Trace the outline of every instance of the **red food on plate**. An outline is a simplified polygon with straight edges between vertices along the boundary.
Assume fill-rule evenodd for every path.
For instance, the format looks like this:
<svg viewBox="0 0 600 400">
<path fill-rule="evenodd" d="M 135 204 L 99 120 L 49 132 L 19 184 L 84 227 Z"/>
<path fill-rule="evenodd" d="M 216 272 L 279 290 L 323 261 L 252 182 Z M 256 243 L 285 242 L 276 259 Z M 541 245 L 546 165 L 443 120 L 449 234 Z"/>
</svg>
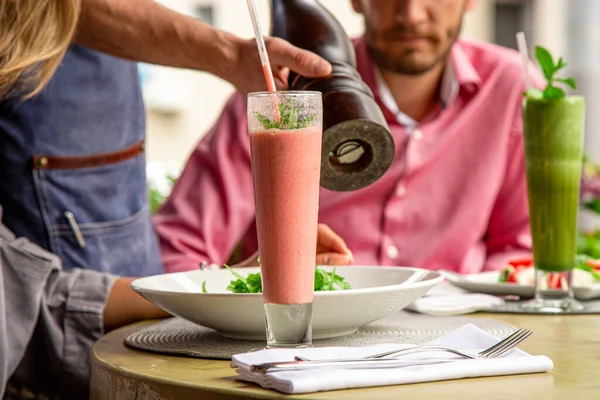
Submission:
<svg viewBox="0 0 600 400">
<path fill-rule="evenodd" d="M 523 268 L 521 267 L 516 267 L 512 265 L 508 265 L 502 269 L 500 273 L 499 282 L 502 283 L 519 283 L 518 276 L 519 272 L 523 270 Z"/>
<path fill-rule="evenodd" d="M 504 268 L 500 271 L 498 283 L 526 285 L 533 286 L 535 283 L 535 275 L 533 257 L 523 257 L 509 260 Z M 583 255 L 578 255 L 575 263 L 574 270 L 577 270 L 579 274 L 583 271 L 588 273 L 596 284 L 600 284 L 600 259 L 591 259 L 587 256 Z M 551 290 L 563 290 L 567 288 L 567 283 L 564 274 L 553 272 L 549 272 L 545 274 L 546 276 L 546 282 L 545 287 Z"/>
<path fill-rule="evenodd" d="M 508 262 L 508 264 L 513 266 L 514 267 L 533 267 L 533 258 L 527 257 L 529 258 L 523 258 L 513 259 Z"/>
<path fill-rule="evenodd" d="M 587 263 L 587 265 L 593 267 L 594 270 L 600 271 L 600 260 L 589 260 Z"/>
</svg>

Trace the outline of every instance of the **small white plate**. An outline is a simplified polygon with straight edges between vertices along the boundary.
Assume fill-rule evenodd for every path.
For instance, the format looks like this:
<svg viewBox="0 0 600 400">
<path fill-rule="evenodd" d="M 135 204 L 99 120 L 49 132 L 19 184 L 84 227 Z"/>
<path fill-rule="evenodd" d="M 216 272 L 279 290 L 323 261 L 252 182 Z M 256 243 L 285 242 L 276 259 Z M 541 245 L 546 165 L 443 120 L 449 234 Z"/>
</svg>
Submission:
<svg viewBox="0 0 600 400">
<path fill-rule="evenodd" d="M 473 292 L 497 295 L 512 295 L 524 298 L 532 298 L 534 295 L 534 287 L 530 285 L 522 285 L 514 283 L 498 283 L 500 271 L 496 271 L 465 275 L 461 275 L 453 272 L 445 271 L 438 271 L 451 283 L 456 286 Z M 582 300 L 590 300 L 600 298 L 600 284 L 594 284 L 592 276 L 584 271 L 574 270 L 574 294 L 577 299 Z"/>
<path fill-rule="evenodd" d="M 261 293 L 245 294 L 235 294 L 225 290 L 230 281 L 235 279 L 229 270 L 222 269 L 210 269 L 158 275 L 138 279 L 132 282 L 131 287 L 155 305 L 176 316 L 215 330 L 225 337 L 250 340 L 265 340 L 265 323 L 262 298 Z M 313 307 L 313 338 L 318 339 L 338 337 L 353 333 L 361 326 L 382 318 L 394 312 L 398 312 L 423 295 L 443 280 L 441 273 L 414 268 L 370 266 L 337 267 L 336 273 L 345 278 L 353 289 L 347 290 L 316 292 Z M 235 270 L 244 276 L 250 273 L 258 272 L 260 268 L 244 268 Z M 202 293 L 202 285 L 205 280 L 208 293 Z M 330 272 L 333 267 L 319 267 Z"/>
</svg>

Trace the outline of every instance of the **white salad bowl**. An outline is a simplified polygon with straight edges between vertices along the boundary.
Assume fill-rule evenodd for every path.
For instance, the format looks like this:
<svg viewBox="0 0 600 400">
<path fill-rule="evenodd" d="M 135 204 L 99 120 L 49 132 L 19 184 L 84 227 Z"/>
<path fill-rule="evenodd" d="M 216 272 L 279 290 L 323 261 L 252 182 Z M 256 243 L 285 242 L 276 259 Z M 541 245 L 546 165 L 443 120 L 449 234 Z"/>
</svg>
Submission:
<svg viewBox="0 0 600 400">
<path fill-rule="evenodd" d="M 130 286 L 152 303 L 173 315 L 215 330 L 224 337 L 248 340 L 265 340 L 265 320 L 261 293 L 231 293 L 226 289 L 230 281 L 237 279 L 226 269 L 216 269 L 213 265 L 212 269 L 165 274 L 136 279 Z M 348 266 L 336 268 L 336 273 L 345 278 L 352 288 L 348 290 L 321 291 L 315 292 L 313 311 L 313 338 L 318 339 L 332 338 L 354 333 L 359 327 L 401 310 L 425 294 L 434 286 L 442 281 L 443 277 L 437 272 L 414 268 L 371 266 Z M 257 268 L 235 269 L 243 276 L 261 271 Z M 331 272 L 333 267 L 318 267 Z M 201 291 L 204 282 L 207 293 Z"/>
</svg>

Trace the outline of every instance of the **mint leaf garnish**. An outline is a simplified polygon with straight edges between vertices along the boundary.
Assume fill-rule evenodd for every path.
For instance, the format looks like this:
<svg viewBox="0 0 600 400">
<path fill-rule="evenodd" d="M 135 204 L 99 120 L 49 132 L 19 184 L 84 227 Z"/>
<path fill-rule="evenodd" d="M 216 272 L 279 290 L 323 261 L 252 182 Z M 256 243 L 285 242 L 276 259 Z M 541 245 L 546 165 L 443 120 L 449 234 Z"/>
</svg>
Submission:
<svg viewBox="0 0 600 400">
<path fill-rule="evenodd" d="M 308 127 L 316 117 L 315 115 L 308 115 L 300 116 L 297 109 L 290 98 L 286 101 L 278 104 L 280 118 L 279 122 L 259 113 L 254 113 L 263 127 L 263 128 L 268 130 L 273 129 L 281 129 L 285 130 L 298 129 L 302 129 Z"/>
<path fill-rule="evenodd" d="M 529 97 L 539 99 L 558 99 L 563 98 L 567 95 L 564 89 L 555 85 L 558 83 L 568 86 L 572 89 L 577 89 L 576 81 L 573 77 L 561 78 L 556 76 L 557 72 L 567 66 L 567 64 L 561 56 L 555 63 L 552 56 L 548 50 L 541 46 L 536 46 L 535 53 L 537 61 L 547 81 L 547 87 L 542 91 L 535 89 L 531 89 L 525 94 Z"/>
<path fill-rule="evenodd" d="M 544 76 L 548 81 L 552 80 L 555 70 L 554 62 L 552 57 L 550 53 L 544 48 L 540 46 L 536 46 L 535 50 L 536 58 L 543 72 Z"/>
<path fill-rule="evenodd" d="M 565 84 L 569 86 L 570 88 L 575 89 L 576 89 L 576 80 L 573 78 L 554 78 L 555 81 L 564 83 Z"/>
</svg>

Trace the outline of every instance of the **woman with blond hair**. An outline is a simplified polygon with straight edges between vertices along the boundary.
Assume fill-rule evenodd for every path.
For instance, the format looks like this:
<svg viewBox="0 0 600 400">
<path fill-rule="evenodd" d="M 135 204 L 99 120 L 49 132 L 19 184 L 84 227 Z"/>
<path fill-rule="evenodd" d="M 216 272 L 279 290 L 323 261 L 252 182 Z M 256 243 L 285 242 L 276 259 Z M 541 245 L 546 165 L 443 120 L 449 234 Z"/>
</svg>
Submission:
<svg viewBox="0 0 600 400">
<path fill-rule="evenodd" d="M 63 260 L 34 243 L 47 244 L 48 240 L 34 233 L 55 228 L 41 223 L 49 216 L 37 214 L 32 206 L 31 190 L 48 175 L 41 157 L 31 157 L 30 147 L 55 145 L 54 152 L 69 147 L 69 141 L 83 142 L 83 148 L 94 147 L 94 142 L 88 144 L 89 134 L 74 128 L 73 121 L 63 121 L 62 127 L 73 132 L 51 131 L 41 134 L 35 131 L 60 122 L 52 117 L 76 116 L 90 110 L 70 91 L 69 80 L 74 80 L 83 95 L 95 97 L 102 89 L 87 81 L 83 71 L 70 69 L 73 65 L 84 66 L 75 60 L 85 59 L 100 82 L 117 82 L 101 74 L 124 73 L 131 68 L 122 61 L 71 46 L 74 37 L 98 48 L 102 42 L 97 36 L 103 26 L 108 50 L 112 44 L 109 25 L 123 38 L 132 39 L 134 46 L 141 46 L 140 33 L 149 27 L 138 19 L 140 10 L 158 33 L 167 16 L 177 21 L 179 34 L 205 35 L 196 43 L 204 43 L 214 62 L 225 62 L 216 56 L 231 51 L 227 65 L 210 67 L 210 56 L 195 66 L 216 72 L 220 71 L 243 91 L 261 85 L 252 81 L 261 78 L 254 68 L 259 62 L 251 43 L 211 28 L 144 0 L 0 0 L 0 187 L 0 335 L 0 392 L 8 399 L 19 398 L 23 393 L 29 398 L 83 399 L 88 397 L 88 355 L 91 344 L 105 331 L 142 319 L 164 317 L 164 313 L 133 292 L 129 286 L 131 279 L 81 268 L 63 271 Z M 270 40 L 272 59 L 310 75 L 315 63 L 324 61 L 283 41 Z M 119 202 L 126 201 L 119 193 L 100 191 L 99 200 L 119 206 Z M 74 158 L 46 157 L 46 163 L 59 163 L 57 170 L 65 169 Z M 342 240 L 329 234 L 324 249 L 344 248 Z M 101 127 L 109 116 L 100 112 L 88 117 Z M 137 56 L 130 46 L 122 43 L 119 48 L 123 55 Z M 44 91 L 54 74 L 61 75 L 49 94 Z M 219 39 L 232 46 L 216 50 L 210 42 Z M 50 180 L 42 183 L 41 196 L 54 189 Z M 126 259 L 126 253 L 135 250 L 122 247 L 110 249 Z M 47 208 L 61 199 L 37 199 Z M 147 53 L 157 62 L 165 48 Z M 31 163 L 34 159 L 40 163 L 32 181 Z M 86 191 L 85 180 L 77 180 L 78 189 Z M 5 221 L 25 232 L 11 232 Z M 181 65 L 184 54 L 174 54 L 173 58 Z M 96 187 L 116 184 L 112 182 L 96 182 Z M 61 258 L 68 255 L 64 247 L 59 247 Z M 136 197 L 146 197 L 141 186 Z M 278 77 L 284 77 L 286 70 L 278 69 Z M 61 107 L 73 108 L 61 114 Z M 74 195 L 74 202 L 86 201 Z M 99 263 L 104 255 L 95 253 Z M 23 228 L 28 224 L 35 225 L 28 230 Z M 117 131 L 127 136 L 127 129 Z M 123 117 L 140 117 L 134 113 Z M 137 9 L 143 2 L 147 8 Z M 64 63 L 65 55 L 72 59 Z M 90 267 L 84 263 L 76 267 Z"/>
<path fill-rule="evenodd" d="M 146 276 L 163 272 L 148 203 L 145 156 L 145 113 L 136 61 L 206 71 L 230 82 L 241 92 L 264 90 L 265 84 L 255 41 L 243 39 L 167 8 L 153 0 L 0 0 L 3 6 L 0 54 L 3 54 L 1 84 L 10 88 L 0 105 L 0 199 L 5 212 L 4 224 L 15 233 L 60 256 L 66 270 L 81 266 L 99 271 L 131 276 Z M 327 75 L 331 69 L 329 63 L 312 53 L 299 49 L 280 39 L 268 38 L 267 44 L 276 79 L 283 87 L 290 68 L 304 75 L 315 76 Z M 17 36 L 20 44 L 6 53 L 6 49 Z M 22 57 L 21 65 L 14 64 L 14 57 Z M 18 77 L 15 68 L 27 67 Z M 62 62 L 57 61 L 64 52 Z"/>
<path fill-rule="evenodd" d="M 45 0 L 0 0 L 0 99 L 10 94 L 20 93 L 26 99 L 40 92 L 45 84 L 49 81 L 59 65 L 71 41 L 76 29 L 80 8 L 80 0 L 65 0 L 61 1 Z"/>
</svg>

